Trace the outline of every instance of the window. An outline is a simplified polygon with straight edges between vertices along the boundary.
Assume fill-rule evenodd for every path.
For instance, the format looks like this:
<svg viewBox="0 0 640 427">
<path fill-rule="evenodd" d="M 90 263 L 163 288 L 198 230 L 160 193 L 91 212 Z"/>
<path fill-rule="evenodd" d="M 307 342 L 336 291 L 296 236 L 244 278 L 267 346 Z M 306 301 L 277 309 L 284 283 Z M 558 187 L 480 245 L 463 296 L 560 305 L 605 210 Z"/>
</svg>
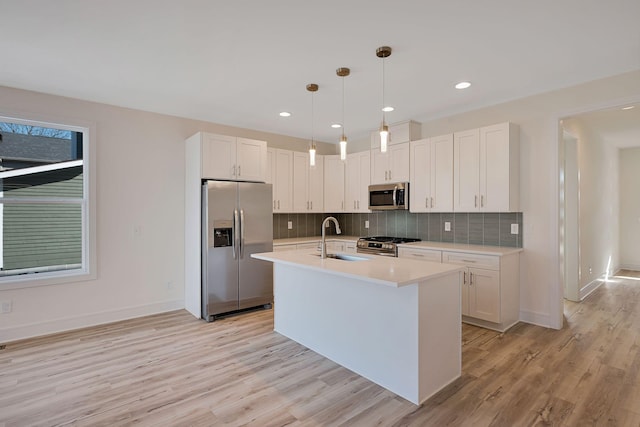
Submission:
<svg viewBox="0 0 640 427">
<path fill-rule="evenodd" d="M 0 288 L 5 288 L 7 282 L 17 283 L 43 279 L 66 278 L 88 274 L 88 232 L 89 228 L 87 167 L 84 157 L 89 129 L 76 127 L 10 119 L 0 117 Z"/>
</svg>

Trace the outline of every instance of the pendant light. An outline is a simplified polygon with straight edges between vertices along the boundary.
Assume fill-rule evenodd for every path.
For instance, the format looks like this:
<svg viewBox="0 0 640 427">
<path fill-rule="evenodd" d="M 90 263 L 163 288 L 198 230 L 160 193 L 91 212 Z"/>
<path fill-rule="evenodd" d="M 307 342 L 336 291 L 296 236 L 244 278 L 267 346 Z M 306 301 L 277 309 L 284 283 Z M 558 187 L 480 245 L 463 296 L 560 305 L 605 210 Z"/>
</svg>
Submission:
<svg viewBox="0 0 640 427">
<path fill-rule="evenodd" d="M 341 160 L 346 160 L 347 139 L 344 132 L 345 126 L 345 113 L 344 115 L 345 107 L 345 93 L 344 78 L 350 75 L 350 68 L 341 67 L 336 70 L 337 75 L 342 78 L 342 133 L 340 141 L 340 156 Z"/>
<path fill-rule="evenodd" d="M 385 46 L 381 46 L 376 51 L 376 55 L 378 58 L 382 58 L 382 104 L 383 110 L 382 117 L 382 122 L 380 128 L 380 143 L 381 141 L 380 150 L 382 153 L 386 152 L 388 143 L 390 137 L 389 133 L 389 129 L 385 121 L 385 103 L 384 99 L 385 89 L 385 67 L 384 69 L 385 58 L 391 55 L 392 50 L 391 47 Z"/>
<path fill-rule="evenodd" d="M 310 166 L 315 166 L 316 162 L 316 145 L 314 139 L 314 94 L 319 88 L 317 84 L 311 83 L 306 86 L 307 91 L 311 92 L 311 139 L 309 147 L 309 158 Z"/>
</svg>

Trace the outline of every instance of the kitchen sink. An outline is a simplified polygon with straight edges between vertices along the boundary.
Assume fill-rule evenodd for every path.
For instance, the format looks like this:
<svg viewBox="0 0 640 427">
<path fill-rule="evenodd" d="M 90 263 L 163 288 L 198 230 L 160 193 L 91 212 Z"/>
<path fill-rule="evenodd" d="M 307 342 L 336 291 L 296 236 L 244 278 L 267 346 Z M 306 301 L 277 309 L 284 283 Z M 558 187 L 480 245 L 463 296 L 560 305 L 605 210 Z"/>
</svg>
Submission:
<svg viewBox="0 0 640 427">
<path fill-rule="evenodd" d="M 370 259 L 366 257 L 364 257 L 346 254 L 335 254 L 331 253 L 333 254 L 327 254 L 325 258 L 329 258 L 347 261 L 365 261 Z M 318 257 L 322 256 L 319 254 L 310 254 Z"/>
</svg>

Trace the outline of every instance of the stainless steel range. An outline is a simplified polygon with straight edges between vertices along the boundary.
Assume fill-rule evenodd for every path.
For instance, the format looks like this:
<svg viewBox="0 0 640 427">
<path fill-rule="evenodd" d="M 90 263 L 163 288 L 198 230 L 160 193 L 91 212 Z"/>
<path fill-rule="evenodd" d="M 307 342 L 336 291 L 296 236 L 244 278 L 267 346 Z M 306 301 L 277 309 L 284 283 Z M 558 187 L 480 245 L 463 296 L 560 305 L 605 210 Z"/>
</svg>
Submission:
<svg viewBox="0 0 640 427">
<path fill-rule="evenodd" d="M 392 237 L 386 236 L 376 236 L 372 237 L 363 237 L 358 239 L 357 244 L 357 252 L 387 256 L 396 257 L 398 256 L 398 244 L 416 242 L 422 240 L 417 238 Z"/>
</svg>

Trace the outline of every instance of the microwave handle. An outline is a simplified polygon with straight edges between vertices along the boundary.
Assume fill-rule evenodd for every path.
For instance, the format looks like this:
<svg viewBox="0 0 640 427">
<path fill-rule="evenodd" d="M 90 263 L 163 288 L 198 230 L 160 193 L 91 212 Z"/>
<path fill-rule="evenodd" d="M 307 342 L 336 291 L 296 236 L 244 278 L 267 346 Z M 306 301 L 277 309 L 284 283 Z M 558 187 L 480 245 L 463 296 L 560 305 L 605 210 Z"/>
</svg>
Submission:
<svg viewBox="0 0 640 427">
<path fill-rule="evenodd" d="M 393 206 L 397 206 L 397 195 L 398 187 L 397 184 L 394 188 L 393 193 Z"/>
</svg>

